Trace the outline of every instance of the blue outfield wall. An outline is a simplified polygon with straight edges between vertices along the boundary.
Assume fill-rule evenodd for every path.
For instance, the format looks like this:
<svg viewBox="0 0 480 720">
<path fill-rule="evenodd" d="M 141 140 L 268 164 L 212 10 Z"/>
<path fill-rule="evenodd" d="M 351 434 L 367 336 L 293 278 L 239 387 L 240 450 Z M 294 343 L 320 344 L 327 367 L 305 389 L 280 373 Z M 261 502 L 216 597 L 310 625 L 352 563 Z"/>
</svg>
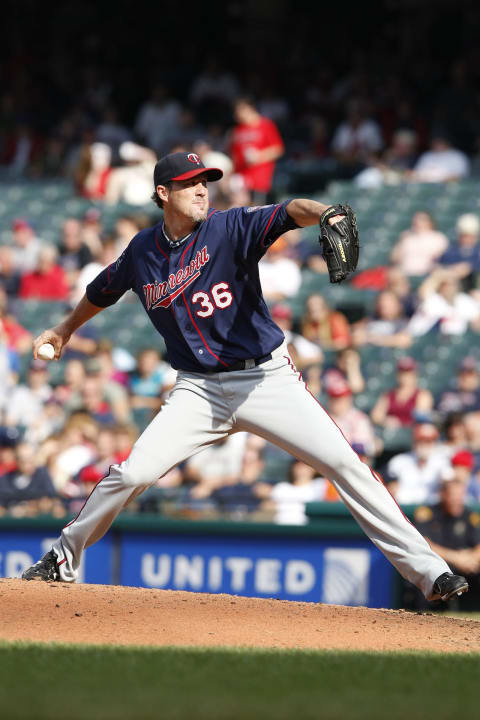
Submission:
<svg viewBox="0 0 480 720">
<path fill-rule="evenodd" d="M 0 577 L 20 577 L 23 571 L 35 562 L 46 552 L 51 548 L 52 542 L 58 535 L 38 530 L 15 530 L 3 531 L 0 523 Z M 109 534 L 86 552 L 80 570 L 80 582 L 100 584 L 108 584 L 112 583 L 113 537 Z"/>
<path fill-rule="evenodd" d="M 311 538 L 247 537 L 233 534 L 223 537 L 204 535 L 193 540 L 191 536 L 151 535 L 123 535 L 120 542 L 120 583 L 126 585 L 215 593 L 226 593 L 254 597 L 272 597 L 282 599 L 377 607 L 388 607 L 392 601 L 392 568 L 379 551 L 367 541 Z"/>
<path fill-rule="evenodd" d="M 398 575 L 377 548 L 369 541 L 343 507 L 334 509 L 330 506 L 306 527 L 278 526 L 267 523 L 245 523 L 171 520 L 155 516 L 137 516 L 122 514 L 105 538 L 86 550 L 81 571 L 81 580 L 87 583 L 110 584 L 215 593 L 228 593 L 253 597 L 271 597 L 280 599 L 378 607 L 395 606 Z M 64 522 L 52 518 L 18 519 L 3 517 L 0 521 L 0 577 L 17 577 L 51 547 L 52 540 L 57 537 Z"/>
</svg>

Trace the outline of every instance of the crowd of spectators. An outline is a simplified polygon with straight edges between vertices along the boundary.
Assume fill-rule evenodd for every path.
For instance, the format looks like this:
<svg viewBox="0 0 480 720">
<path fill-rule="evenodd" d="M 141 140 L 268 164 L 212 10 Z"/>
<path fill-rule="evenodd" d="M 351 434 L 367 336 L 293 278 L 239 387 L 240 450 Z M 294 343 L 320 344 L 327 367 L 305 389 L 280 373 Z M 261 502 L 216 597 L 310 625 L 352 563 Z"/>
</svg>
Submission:
<svg viewBox="0 0 480 720">
<path fill-rule="evenodd" d="M 444 483 L 462 476 L 467 503 L 480 502 L 480 369 L 474 356 L 461 357 L 456 373 L 436 395 L 426 388 L 416 359 L 409 353 L 417 340 L 427 335 L 433 345 L 441 338 L 457 338 L 480 327 L 479 256 L 478 247 L 480 224 L 475 213 L 459 215 L 454 238 L 435 231 L 433 218 L 426 212 L 416 213 L 393 249 L 389 265 L 363 278 L 360 272 L 353 281 L 377 291 L 373 309 L 359 318 L 330 307 L 321 292 L 311 292 L 298 319 L 288 302 L 296 297 L 304 268 L 313 269 L 298 230 L 288 232 L 275 243 L 260 264 L 260 273 L 273 318 L 283 330 L 292 356 L 314 396 L 320 400 L 358 454 L 379 471 L 401 504 L 437 503 Z M 25 218 L 12 223 L 10 243 L 0 247 L 0 512 L 24 517 L 48 511 L 65 517 L 76 511 L 93 487 L 108 471 L 109 466 L 126 458 L 139 432 L 161 407 L 175 380 L 176 373 L 154 345 L 139 348 L 135 356 L 119 343 L 108 342 L 97 329 L 87 326 L 73 336 L 62 361 L 62 372 L 52 380 L 52 364 L 30 359 L 32 336 L 20 323 L 18 310 L 23 301 L 55 301 L 64 312 L 81 297 L 89 280 L 122 252 L 132 235 L 150 221 L 141 214 L 119 217 L 112 233 L 105 233 L 99 213 L 90 209 L 83 218 L 66 218 L 59 248 L 45 244 Z M 338 495 L 329 482 L 260 438 L 242 433 L 231 437 L 182 464 L 162 478 L 133 504 L 132 510 L 188 515 L 222 515 L 233 518 L 272 518 L 279 522 L 306 523 L 306 501 L 338 501 Z M 397 352 L 396 377 L 391 387 L 377 394 L 371 408 L 359 408 L 357 400 L 370 384 L 363 351 L 370 348 Z M 401 452 L 387 453 L 384 442 L 384 433 L 412 433 Z M 315 269 L 320 280 L 326 269 L 318 255 Z M 135 297 L 124 297 L 125 313 Z M 416 248 L 406 263 L 405 247 Z"/>
<path fill-rule="evenodd" d="M 49 363 L 31 359 L 32 336 L 21 323 L 21 303 L 54 301 L 63 312 L 76 303 L 97 273 L 120 255 L 134 234 L 151 223 L 154 210 L 145 211 L 152 191 L 152 170 L 158 155 L 181 148 L 197 153 L 206 165 L 221 167 L 225 177 L 213 187 L 211 201 L 218 209 L 275 200 L 274 170 L 290 174 L 295 192 L 311 177 L 316 191 L 331 178 L 349 178 L 363 189 L 398 183 L 451 183 L 479 173 L 477 44 L 471 42 L 466 28 L 462 56 L 445 55 L 443 72 L 416 46 L 415 73 L 410 66 L 411 24 L 397 17 L 395 54 L 381 44 L 394 41 L 380 21 L 370 52 L 359 53 L 351 67 L 345 67 L 336 41 L 324 68 L 308 53 L 306 37 L 318 48 L 318 28 L 296 16 L 289 40 L 302 37 L 302 58 L 287 52 L 278 57 L 278 25 L 265 35 L 262 58 L 254 31 L 230 57 L 218 42 L 215 54 L 180 57 L 168 43 L 156 57 L 140 58 L 137 78 L 99 33 L 89 32 L 89 42 L 67 35 L 85 62 L 70 62 L 69 50 L 58 40 L 32 72 L 31 56 L 20 43 L 10 58 L 12 70 L 0 93 L 0 175 L 7 181 L 70 177 L 76 194 L 97 204 L 81 216 L 64 219 L 59 246 L 46 242 L 27 215 L 14 220 L 8 241 L 0 246 L 0 513 L 24 518 L 44 513 L 66 518 L 75 513 L 112 464 L 125 460 L 140 431 L 161 407 L 175 381 L 175 372 L 153 342 L 132 352 L 88 325 L 72 337 L 58 374 Z M 319 250 L 296 229 L 279 238 L 260 263 L 260 278 L 273 318 L 284 331 L 291 355 L 313 395 L 320 400 L 362 460 L 376 468 L 399 503 L 419 505 L 416 521 L 441 554 L 461 572 L 477 574 L 480 566 L 476 527 L 480 520 L 469 506 L 480 501 L 480 369 L 476 356 L 466 353 L 440 392 L 430 392 L 413 351 L 423 337 L 440 344 L 480 331 L 480 220 L 474 212 L 460 214 L 451 237 L 436 229 L 433 215 L 424 209 L 407 218 L 387 264 L 357 272 L 350 287 L 377 293 L 373 307 L 357 314 L 331 306 L 320 288 L 327 271 Z M 307 465 L 252 434 L 232 436 L 174 468 L 131 504 L 129 510 L 195 517 L 271 519 L 279 523 L 307 523 L 306 503 L 340 501 L 335 488 Z M 368 351 L 395 353 L 396 371 L 391 387 L 379 390 L 369 407 L 358 402 L 372 382 L 365 359 Z M 319 279 L 318 290 L 311 290 L 298 317 L 292 309 L 306 271 Z M 101 209 L 124 203 L 131 209 L 106 230 Z M 134 32 L 111 17 L 109 29 L 128 48 Z M 418 36 L 434 33 L 424 13 L 417 23 Z M 240 5 L 225 2 L 223 10 L 242 22 Z M 47 86 L 56 103 L 40 102 L 38 91 Z M 278 71 L 272 78 L 268 48 L 277 53 Z M 88 16 L 88 2 L 78 12 L 67 2 L 72 17 Z M 388 436 L 403 439 L 396 451 L 388 450 Z M 175 12 L 165 3 L 164 21 L 175 22 Z M 261 72 L 249 71 L 248 52 Z M 479 11 L 472 8 L 470 19 L 474 28 Z M 173 56 L 176 68 L 160 65 Z M 133 297 L 122 298 L 127 313 Z M 153 34 L 151 48 L 158 48 L 158 38 Z M 230 34 L 227 47 L 237 47 Z"/>
<path fill-rule="evenodd" d="M 470 156 L 454 144 L 454 134 L 446 126 L 433 126 L 423 142 L 408 125 L 398 125 L 391 134 L 381 123 L 381 118 L 366 98 L 357 99 L 335 113 L 339 121 L 332 121 L 331 132 L 326 134 L 322 154 L 316 154 L 313 133 L 294 120 L 286 126 L 280 120 L 273 104 L 266 103 L 261 96 L 234 94 L 224 98 L 230 109 L 224 124 L 213 128 L 197 117 L 194 100 L 197 94 L 195 81 L 190 96 L 181 103 L 169 95 L 165 86 L 156 84 L 152 86 L 149 97 L 141 104 L 131 128 L 116 123 L 116 113 L 110 106 L 105 109 L 100 120 L 84 118 L 82 123 L 91 125 L 87 133 L 71 127 L 71 136 L 62 141 L 55 169 L 46 161 L 49 145 L 42 144 L 33 155 L 34 146 L 21 147 L 10 138 L 7 130 L 0 134 L 0 173 L 10 179 L 61 176 L 70 178 L 80 196 L 113 205 L 121 201 L 136 206 L 144 206 L 151 194 L 151 177 L 156 158 L 170 151 L 185 150 L 196 152 L 206 164 L 220 166 L 226 175 L 218 189 L 217 205 L 234 200 L 241 203 L 246 197 L 256 204 L 263 204 L 270 195 L 276 161 L 280 160 L 284 176 L 296 178 L 282 182 L 287 190 L 305 173 L 311 176 L 317 190 L 334 178 L 353 179 L 363 189 L 404 182 L 448 182 L 479 174 L 480 163 L 476 162 L 470 147 Z M 308 124 L 327 123 L 317 109 L 308 111 Z M 302 128 L 303 146 L 299 149 L 297 139 L 291 136 L 291 128 Z M 408 162 L 402 152 L 408 137 Z M 232 88 L 239 84 L 231 76 Z"/>
<path fill-rule="evenodd" d="M 355 177 L 363 187 L 409 179 L 416 182 L 443 182 L 479 173 L 480 137 L 478 130 L 478 8 L 472 4 L 456 17 L 455 31 L 462 34 L 461 52 L 452 40 L 452 28 L 435 17 L 434 4 L 377 3 L 374 38 L 368 18 L 356 7 L 345 20 L 341 35 L 350 50 L 347 66 L 344 52 L 330 35 L 324 38 L 319 58 L 318 25 L 336 20 L 334 8 L 316 9 L 309 4 L 302 15 L 292 2 L 282 3 L 282 13 L 274 5 L 223 3 L 209 16 L 208 31 L 216 38 L 209 51 L 197 54 L 184 41 L 181 54 L 177 50 L 178 38 L 186 33 L 176 6 L 162 6 L 159 36 L 155 21 L 144 24 L 138 36 L 133 27 L 143 12 L 125 22 L 120 8 L 102 24 L 95 4 L 65 2 L 52 13 L 43 38 L 40 29 L 46 17 L 34 7 L 27 16 L 12 6 L 4 14 L 6 42 L 2 50 L 7 70 L 0 94 L 0 166 L 6 178 L 70 176 L 81 195 L 114 203 L 121 199 L 141 206 L 150 193 L 151 169 L 157 155 L 182 146 L 204 155 L 214 153 L 229 175 L 233 169 L 231 193 L 240 192 L 238 181 L 261 202 L 270 188 L 274 161 L 282 159 L 285 170 L 314 175 L 316 185 L 332 177 Z M 368 28 L 369 46 L 359 46 L 362 26 Z M 429 45 L 442 47 L 441 56 L 429 52 Z M 301 52 L 278 52 L 279 47 L 301 48 Z M 412 22 L 421 41 L 413 45 Z M 262 43 L 256 33 L 261 27 Z"/>
</svg>

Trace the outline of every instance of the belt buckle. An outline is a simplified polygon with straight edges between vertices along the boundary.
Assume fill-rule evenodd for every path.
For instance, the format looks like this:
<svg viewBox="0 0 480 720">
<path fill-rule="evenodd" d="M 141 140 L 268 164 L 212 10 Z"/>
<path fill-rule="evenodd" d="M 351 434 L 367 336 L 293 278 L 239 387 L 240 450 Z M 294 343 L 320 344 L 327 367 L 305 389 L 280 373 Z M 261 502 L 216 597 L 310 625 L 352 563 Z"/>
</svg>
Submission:
<svg viewBox="0 0 480 720">
<path fill-rule="evenodd" d="M 245 364 L 244 369 L 250 369 L 254 367 L 255 367 L 255 360 L 251 358 L 250 359 L 246 359 L 244 362 Z"/>
</svg>

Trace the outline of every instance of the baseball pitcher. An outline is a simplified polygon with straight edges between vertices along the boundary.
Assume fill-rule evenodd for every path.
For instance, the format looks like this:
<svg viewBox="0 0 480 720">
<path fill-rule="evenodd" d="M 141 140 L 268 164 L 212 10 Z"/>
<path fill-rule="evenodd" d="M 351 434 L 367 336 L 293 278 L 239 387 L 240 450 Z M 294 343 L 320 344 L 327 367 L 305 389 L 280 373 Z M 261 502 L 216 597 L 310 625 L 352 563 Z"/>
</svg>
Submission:
<svg viewBox="0 0 480 720">
<path fill-rule="evenodd" d="M 24 579 L 75 582 L 83 550 L 104 535 L 115 518 L 130 501 L 179 463 L 230 434 L 240 431 L 255 433 L 280 446 L 330 480 L 366 534 L 405 578 L 419 587 L 428 599 L 445 599 L 469 590 L 465 578 L 455 575 L 405 517 L 377 475 L 361 461 L 321 405 L 311 395 L 289 356 L 283 334 L 270 317 L 259 282 L 258 263 L 271 244 L 282 234 L 291 229 L 319 224 L 323 250 L 332 282 L 341 282 L 355 269 L 358 258 L 358 237 L 354 212 L 347 206 L 326 206 L 312 200 L 294 199 L 280 204 L 216 211 L 209 208 L 207 182 L 221 179 L 220 169 L 204 167 L 196 154 L 180 152 L 164 156 L 155 166 L 153 199 L 163 210 L 164 220 L 137 234 L 119 258 L 96 277 L 75 309 L 62 323 L 44 332 L 34 343 L 34 357 L 43 343 L 52 343 L 58 360 L 72 333 L 96 314 L 118 301 L 127 290 L 134 290 L 156 330 L 165 338 L 170 363 L 178 372 L 177 381 L 164 406 L 136 442 L 127 461 L 113 466 L 96 486 L 76 518 L 65 527 L 51 550 L 23 574 Z"/>
</svg>

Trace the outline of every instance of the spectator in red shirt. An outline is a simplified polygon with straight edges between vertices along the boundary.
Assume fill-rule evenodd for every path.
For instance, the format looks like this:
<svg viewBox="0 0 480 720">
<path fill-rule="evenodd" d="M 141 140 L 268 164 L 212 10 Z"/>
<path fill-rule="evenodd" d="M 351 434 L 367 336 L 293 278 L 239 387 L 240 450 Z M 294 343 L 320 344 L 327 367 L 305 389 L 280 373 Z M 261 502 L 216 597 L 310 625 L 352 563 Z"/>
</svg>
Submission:
<svg viewBox="0 0 480 720">
<path fill-rule="evenodd" d="M 89 160 L 88 169 L 81 192 L 85 197 L 96 200 L 105 198 L 109 178 L 112 170 L 111 165 L 111 149 L 106 143 L 96 142 L 90 145 L 88 160 Z"/>
<path fill-rule="evenodd" d="M 34 271 L 25 274 L 22 278 L 20 288 L 20 297 L 24 299 L 51 300 L 65 300 L 68 298 L 69 290 L 64 270 L 56 263 L 57 257 L 57 250 L 54 246 L 46 245 L 40 251 L 36 268 Z"/>
<path fill-rule="evenodd" d="M 18 323 L 14 315 L 9 312 L 7 294 L 0 284 L 0 338 L 3 334 L 3 340 L 6 344 L 9 351 L 13 351 L 22 354 L 31 350 L 32 339 L 30 333 Z"/>
<path fill-rule="evenodd" d="M 83 385 L 81 394 L 83 404 L 82 411 L 90 415 L 97 423 L 103 425 L 112 425 L 115 421 L 114 413 L 111 406 L 104 398 L 104 391 L 101 378 L 95 374 L 87 376 Z"/>
<path fill-rule="evenodd" d="M 114 430 L 115 440 L 115 462 L 119 464 L 128 458 L 129 455 L 134 444 L 138 438 L 138 428 L 133 424 L 120 424 L 115 426 Z"/>
<path fill-rule="evenodd" d="M 115 443 L 115 434 L 112 427 L 104 427 L 99 430 L 97 439 L 96 456 L 93 462 L 83 468 L 78 474 L 77 479 L 80 495 L 87 496 L 99 481 L 108 474 L 109 467 L 116 462 Z"/>
<path fill-rule="evenodd" d="M 19 433 L 16 428 L 10 428 L 0 427 L 0 477 L 17 469 L 17 464 L 15 454 L 15 448 L 19 437 Z"/>
<path fill-rule="evenodd" d="M 235 119 L 237 123 L 232 132 L 231 152 L 234 165 L 234 172 L 242 176 L 247 188 L 252 194 L 252 201 L 257 204 L 263 204 L 271 187 L 276 160 L 284 154 L 284 145 L 278 129 L 273 121 L 260 115 L 252 101 L 247 98 L 238 98 L 235 103 L 234 108 Z"/>
<path fill-rule="evenodd" d="M 371 418 L 375 424 L 384 427 L 395 428 L 412 426 L 415 421 L 415 413 L 427 415 L 431 412 L 433 404 L 433 397 L 428 390 L 419 386 L 418 381 L 418 372 L 417 364 L 413 358 L 404 355 L 397 361 L 397 383 L 393 388 L 382 394 L 376 403 L 371 413 Z"/>
<path fill-rule="evenodd" d="M 351 337 L 349 324 L 347 318 L 341 313 L 330 308 L 327 304 L 323 296 L 318 293 L 313 293 L 307 299 L 305 307 L 305 313 L 301 322 L 301 330 L 304 337 L 312 342 L 317 343 L 324 349 L 342 350 L 351 344 Z"/>
</svg>

